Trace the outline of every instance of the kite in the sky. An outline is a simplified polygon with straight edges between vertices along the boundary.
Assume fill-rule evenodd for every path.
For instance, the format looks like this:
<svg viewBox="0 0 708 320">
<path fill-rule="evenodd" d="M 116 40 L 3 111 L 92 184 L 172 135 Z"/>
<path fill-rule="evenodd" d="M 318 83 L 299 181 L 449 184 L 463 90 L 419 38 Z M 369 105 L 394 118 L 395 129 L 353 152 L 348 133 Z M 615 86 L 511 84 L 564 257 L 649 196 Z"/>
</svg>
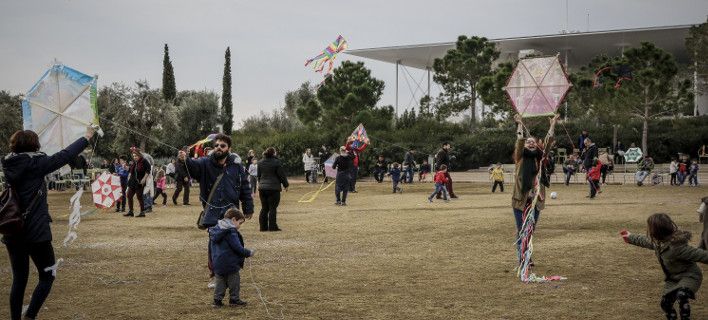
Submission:
<svg viewBox="0 0 708 320">
<path fill-rule="evenodd" d="M 359 124 L 352 133 L 348 139 L 350 141 L 352 141 L 351 146 L 351 147 L 355 149 L 359 149 L 363 146 L 364 146 L 368 145 L 370 141 L 367 134 L 366 130 L 363 126 L 363 124 Z"/>
<path fill-rule="evenodd" d="M 524 59 L 520 60 L 510 78 L 505 89 L 511 102 L 518 113 L 523 117 L 531 117 L 538 116 L 553 115 L 564 98 L 571 85 L 562 66 L 557 56 L 543 57 Z"/>
<path fill-rule="evenodd" d="M 60 64 L 56 64 L 47 70 L 41 78 L 27 93 L 22 103 L 23 121 L 24 130 L 31 130 L 37 133 L 43 153 L 53 154 L 63 149 L 76 140 L 84 136 L 87 125 L 99 126 L 99 119 L 97 103 L 97 76 L 89 76 L 74 69 Z M 102 136 L 102 130 L 97 132 Z"/>
<path fill-rule="evenodd" d="M 307 66 L 312 63 L 313 67 L 316 72 L 322 72 L 327 64 L 327 70 L 324 74 L 325 78 L 326 77 L 331 74 L 336 56 L 340 53 L 347 49 L 347 43 L 345 39 L 340 35 L 339 35 L 335 41 L 327 46 L 320 54 L 306 61 L 305 66 Z"/>
</svg>

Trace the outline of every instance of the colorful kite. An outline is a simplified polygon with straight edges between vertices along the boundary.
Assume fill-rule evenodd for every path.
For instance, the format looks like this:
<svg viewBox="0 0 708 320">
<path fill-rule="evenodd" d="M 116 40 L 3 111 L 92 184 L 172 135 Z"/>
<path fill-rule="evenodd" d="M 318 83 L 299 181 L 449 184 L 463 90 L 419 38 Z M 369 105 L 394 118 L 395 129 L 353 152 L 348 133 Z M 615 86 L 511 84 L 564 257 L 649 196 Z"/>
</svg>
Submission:
<svg viewBox="0 0 708 320">
<path fill-rule="evenodd" d="M 99 208 L 108 208 L 112 207 L 114 203 L 118 202 L 121 198 L 122 194 L 121 188 L 120 179 L 117 175 L 114 175 L 104 172 L 91 184 L 92 188 L 94 204 Z"/>
<path fill-rule="evenodd" d="M 511 102 L 518 113 L 523 117 L 545 116 L 554 114 L 560 104 L 571 86 L 566 74 L 557 56 L 545 57 L 521 59 L 511 76 L 505 88 Z"/>
<path fill-rule="evenodd" d="M 325 64 L 328 64 L 328 68 L 324 75 L 326 77 L 330 75 L 332 71 L 333 67 L 334 61 L 337 55 L 347 49 L 347 43 L 345 39 L 340 35 L 339 35 L 335 41 L 328 46 L 318 55 L 306 61 L 305 66 L 307 66 L 311 63 L 313 63 L 313 69 L 317 72 L 321 72 L 325 69 Z"/>
<path fill-rule="evenodd" d="M 23 121 L 24 130 L 34 130 L 38 135 L 42 151 L 48 154 L 53 154 L 63 149 L 76 140 L 84 136 L 87 125 L 99 125 L 99 120 L 97 102 L 97 76 L 90 76 L 69 67 L 60 64 L 56 64 L 44 73 L 40 79 L 27 93 L 22 103 Z M 100 136 L 103 132 L 98 130 Z"/>
<path fill-rule="evenodd" d="M 363 146 L 368 145 L 370 141 L 369 139 L 366 131 L 362 124 L 359 124 L 352 133 L 348 139 L 349 140 L 353 141 L 351 145 L 352 149 L 359 149 Z"/>
<path fill-rule="evenodd" d="M 193 148 L 195 149 L 195 155 L 199 157 L 204 156 L 204 144 L 214 141 L 214 140 L 217 135 L 218 134 L 214 133 L 209 135 L 205 138 L 200 140 L 193 144 L 189 146 L 190 149 Z"/>
</svg>

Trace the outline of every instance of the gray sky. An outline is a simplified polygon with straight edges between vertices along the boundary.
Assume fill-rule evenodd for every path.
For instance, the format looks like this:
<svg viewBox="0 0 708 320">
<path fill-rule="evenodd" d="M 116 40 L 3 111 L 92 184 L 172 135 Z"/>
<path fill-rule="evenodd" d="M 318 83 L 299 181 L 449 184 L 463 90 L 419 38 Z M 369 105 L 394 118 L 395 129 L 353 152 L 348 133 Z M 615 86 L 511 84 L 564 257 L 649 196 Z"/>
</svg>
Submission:
<svg viewBox="0 0 708 320">
<path fill-rule="evenodd" d="M 512 1 L 508 0 L 471 1 L 435 1 L 431 0 L 379 1 L 253 1 L 221 0 L 217 1 L 139 0 L 104 1 L 90 0 L 3 0 L 0 5 L 0 89 L 21 93 L 29 89 L 55 58 L 64 63 L 86 73 L 99 75 L 99 86 L 117 82 L 129 83 L 146 78 L 153 87 L 161 87 L 163 43 L 169 44 L 178 89 L 213 90 L 220 94 L 224 49 L 231 46 L 234 108 L 237 125 L 245 117 L 281 106 L 285 92 L 296 88 L 304 81 L 320 82 L 322 77 L 303 65 L 305 60 L 317 54 L 340 34 L 347 39 L 350 49 L 452 41 L 460 34 L 485 36 L 491 38 L 554 34 L 565 28 L 565 0 Z M 586 31 L 586 14 L 590 12 L 590 31 L 599 30 L 704 23 L 708 12 L 708 0 L 600 0 L 588 1 L 570 0 L 569 5 L 569 29 Z M 364 60 L 376 78 L 384 80 L 387 85 L 381 105 L 394 104 L 394 65 Z M 410 91 L 401 77 L 401 108 L 410 105 Z M 359 59 L 348 55 L 339 55 L 338 61 Z M 411 70 L 411 75 L 419 81 L 424 73 Z"/>
</svg>

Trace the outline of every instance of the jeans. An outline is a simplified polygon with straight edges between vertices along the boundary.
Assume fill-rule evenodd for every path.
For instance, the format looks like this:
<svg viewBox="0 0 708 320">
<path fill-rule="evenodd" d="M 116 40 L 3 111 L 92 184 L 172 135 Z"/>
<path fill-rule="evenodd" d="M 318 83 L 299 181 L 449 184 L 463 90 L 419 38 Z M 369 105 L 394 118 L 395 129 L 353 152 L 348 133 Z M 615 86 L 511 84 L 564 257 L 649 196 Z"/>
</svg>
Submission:
<svg viewBox="0 0 708 320">
<path fill-rule="evenodd" d="M 277 208 L 279 204 L 281 195 L 281 191 L 275 190 L 259 190 L 259 196 L 261 203 L 262 208 L 260 212 L 259 218 L 260 228 L 261 231 L 274 230 L 278 230 L 277 219 Z"/>
<path fill-rule="evenodd" d="M 513 210 L 515 218 L 517 233 L 517 238 L 518 238 L 518 234 L 523 224 L 523 211 L 515 208 Z M 534 227 L 535 229 L 535 224 L 537 224 L 540 216 L 541 211 L 537 209 L 536 208 L 534 215 L 534 220 L 535 222 Z M 517 246 L 521 245 L 520 244 L 520 240 L 521 239 L 517 239 Z"/>
<path fill-rule="evenodd" d="M 405 182 L 408 183 L 412 183 L 413 181 L 413 177 L 414 177 L 412 165 L 408 165 L 406 170 L 404 172 L 406 180 Z"/>
<path fill-rule="evenodd" d="M 649 174 L 649 172 L 647 171 L 638 171 L 635 175 L 636 182 L 639 184 L 641 184 Z"/>
<path fill-rule="evenodd" d="M 16 320 L 21 319 L 24 294 L 29 276 L 29 258 L 31 257 L 37 269 L 39 276 L 39 281 L 33 292 L 26 316 L 30 318 L 35 318 L 42 305 L 50 293 L 54 279 L 51 271 L 44 271 L 45 268 L 55 265 L 55 259 L 54 252 L 51 241 L 36 243 L 29 243 L 10 241 L 6 245 L 12 268 L 13 279 L 10 294 L 10 309 L 11 319 Z"/>
<path fill-rule="evenodd" d="M 677 177 L 678 175 L 678 185 L 683 185 L 684 183 L 686 178 L 686 174 L 681 172 L 678 172 Z"/>
<path fill-rule="evenodd" d="M 346 203 L 346 198 L 351 186 L 350 179 L 350 172 L 338 172 L 335 182 L 335 191 L 336 199 L 337 203 Z M 341 198 L 340 196 L 341 193 Z"/>
<path fill-rule="evenodd" d="M 394 194 L 397 190 L 399 190 L 400 189 L 399 184 L 401 181 L 401 179 L 393 179 L 392 177 L 392 185 Z"/>
<path fill-rule="evenodd" d="M 698 186 L 698 178 L 697 174 L 690 174 L 689 177 L 689 185 L 696 186 Z"/>
<path fill-rule="evenodd" d="M 448 194 L 445 184 L 440 183 L 436 182 L 435 184 L 435 188 L 433 192 L 428 198 L 430 200 L 432 200 L 433 196 L 434 196 L 439 193 L 442 193 L 443 197 L 443 199 L 448 200 Z"/>
<path fill-rule="evenodd" d="M 600 188 L 600 181 L 598 180 L 589 180 L 590 192 L 590 198 L 594 198 L 599 190 Z"/>
<path fill-rule="evenodd" d="M 249 175 L 249 182 L 251 189 L 252 195 L 255 195 L 257 191 L 257 178 L 258 177 Z"/>
<path fill-rule="evenodd" d="M 226 275 L 215 275 L 215 284 L 214 301 L 222 301 L 225 295 L 226 290 L 227 286 L 229 290 L 229 302 L 234 303 L 240 299 L 240 275 L 239 271 Z"/>
<path fill-rule="evenodd" d="M 445 176 L 447 178 L 447 182 L 445 186 L 446 188 L 446 190 L 449 194 L 451 198 L 456 198 L 456 196 L 453 190 L 452 180 L 448 171 L 447 173 L 446 171 Z M 441 193 L 440 192 L 437 194 L 437 198 L 439 198 L 441 197 Z"/>
<path fill-rule="evenodd" d="M 172 197 L 173 204 L 177 204 L 177 200 L 179 196 L 183 189 L 184 189 L 183 198 L 183 204 L 185 205 L 189 204 L 189 200 L 190 186 L 189 182 L 185 182 L 183 178 L 176 180 L 176 188 L 174 193 Z"/>
<path fill-rule="evenodd" d="M 493 184 L 492 192 L 494 193 L 497 187 L 497 184 L 500 188 L 500 191 L 503 192 L 504 192 L 504 188 L 503 181 L 494 181 L 494 186 Z"/>
</svg>

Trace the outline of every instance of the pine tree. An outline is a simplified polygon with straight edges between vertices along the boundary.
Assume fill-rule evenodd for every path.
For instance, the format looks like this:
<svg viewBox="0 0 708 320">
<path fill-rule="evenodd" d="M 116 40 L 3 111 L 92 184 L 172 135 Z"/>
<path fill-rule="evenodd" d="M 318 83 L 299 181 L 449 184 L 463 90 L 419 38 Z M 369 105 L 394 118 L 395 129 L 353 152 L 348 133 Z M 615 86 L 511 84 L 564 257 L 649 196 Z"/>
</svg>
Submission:
<svg viewBox="0 0 708 320">
<path fill-rule="evenodd" d="M 230 61 L 230 49 L 228 46 L 225 55 L 225 59 L 223 79 L 222 100 L 222 115 L 224 119 L 223 126 L 223 130 L 225 134 L 230 135 L 232 134 L 233 124 L 233 119 L 232 88 L 231 72 Z"/>
<path fill-rule="evenodd" d="M 165 44 L 164 49 L 163 67 L 162 90 L 163 97 L 166 101 L 173 102 L 176 96 L 176 87 L 173 67 L 169 57 L 169 49 L 167 44 Z"/>
</svg>

